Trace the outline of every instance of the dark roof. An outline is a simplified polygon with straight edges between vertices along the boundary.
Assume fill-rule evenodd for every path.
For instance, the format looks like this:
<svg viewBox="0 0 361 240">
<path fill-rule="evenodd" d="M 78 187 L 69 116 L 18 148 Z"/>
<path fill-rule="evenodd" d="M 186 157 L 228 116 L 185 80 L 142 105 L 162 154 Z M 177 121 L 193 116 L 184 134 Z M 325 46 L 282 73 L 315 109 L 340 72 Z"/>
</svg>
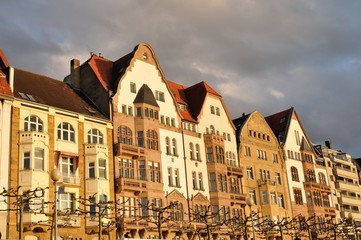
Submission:
<svg viewBox="0 0 361 240">
<path fill-rule="evenodd" d="M 266 117 L 265 119 L 271 128 L 277 138 L 280 139 L 279 136 L 281 135 L 285 136 L 285 135 L 287 132 L 288 125 L 292 116 L 294 109 L 293 107 L 292 107 L 288 109 L 274 114 Z M 285 142 L 285 139 L 283 139 L 283 142 Z"/>
<path fill-rule="evenodd" d="M 245 121 L 247 120 L 251 113 L 247 114 L 243 114 L 242 117 L 240 117 L 236 119 L 233 120 L 233 123 L 237 129 L 237 130 L 242 127 Z"/>
<path fill-rule="evenodd" d="M 141 88 L 139 90 L 133 103 L 144 103 L 157 107 L 159 107 L 152 91 L 147 85 L 148 84 L 143 84 Z"/>
<path fill-rule="evenodd" d="M 65 83 L 45 76 L 29 72 L 19 69 L 15 69 L 14 74 L 14 96 L 21 99 L 47 105 L 52 107 L 86 115 L 101 118 L 105 118 L 102 114 L 89 104 L 83 99 L 69 86 Z"/>
</svg>

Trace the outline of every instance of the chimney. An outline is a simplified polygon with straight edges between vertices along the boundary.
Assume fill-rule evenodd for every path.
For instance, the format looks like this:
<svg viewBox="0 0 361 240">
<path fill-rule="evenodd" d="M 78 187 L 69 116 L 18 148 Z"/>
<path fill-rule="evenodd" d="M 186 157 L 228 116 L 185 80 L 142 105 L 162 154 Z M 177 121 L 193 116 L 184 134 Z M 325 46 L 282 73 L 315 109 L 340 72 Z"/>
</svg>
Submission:
<svg viewBox="0 0 361 240">
<path fill-rule="evenodd" d="M 72 59 L 70 65 L 71 70 L 70 75 L 70 82 L 75 89 L 79 89 L 81 88 L 80 83 L 80 61 L 77 59 Z"/>
<path fill-rule="evenodd" d="M 328 149 L 332 149 L 332 144 L 330 140 L 327 140 L 326 139 L 325 144 Z"/>
</svg>

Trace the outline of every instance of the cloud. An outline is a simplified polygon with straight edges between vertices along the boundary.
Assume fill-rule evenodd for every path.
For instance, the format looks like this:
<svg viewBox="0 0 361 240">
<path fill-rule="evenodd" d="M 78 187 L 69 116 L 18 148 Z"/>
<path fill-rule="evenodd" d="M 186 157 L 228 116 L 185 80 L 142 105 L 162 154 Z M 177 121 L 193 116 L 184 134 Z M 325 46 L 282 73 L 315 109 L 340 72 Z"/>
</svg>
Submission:
<svg viewBox="0 0 361 240">
<path fill-rule="evenodd" d="M 271 87 L 270 87 L 267 89 L 270 95 L 277 99 L 281 99 L 285 97 L 285 94 L 281 91 L 274 89 Z"/>
</svg>

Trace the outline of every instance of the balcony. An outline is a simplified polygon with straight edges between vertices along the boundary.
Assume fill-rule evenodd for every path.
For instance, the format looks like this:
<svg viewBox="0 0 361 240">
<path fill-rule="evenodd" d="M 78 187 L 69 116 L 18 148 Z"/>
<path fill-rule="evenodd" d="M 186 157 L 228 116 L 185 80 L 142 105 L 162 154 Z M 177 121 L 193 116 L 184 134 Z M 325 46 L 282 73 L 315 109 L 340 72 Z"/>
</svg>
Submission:
<svg viewBox="0 0 361 240">
<path fill-rule="evenodd" d="M 204 134 L 204 141 L 207 143 L 215 143 L 222 144 L 222 147 L 224 142 L 224 137 L 219 135 L 213 134 Z"/>
<path fill-rule="evenodd" d="M 258 179 L 257 182 L 259 187 L 263 186 L 267 186 L 267 188 L 270 186 L 275 186 L 276 184 L 276 182 L 272 180 L 268 179 L 269 180 L 262 180 Z"/>
<path fill-rule="evenodd" d="M 19 135 L 20 144 L 27 143 L 31 143 L 40 141 L 45 143 L 47 146 L 49 143 L 49 137 L 47 133 L 41 132 L 31 131 L 28 131 L 24 132 L 20 132 Z"/>
<path fill-rule="evenodd" d="M 69 184 L 76 185 L 80 185 L 80 178 L 79 176 L 71 175 L 62 175 L 60 181 L 63 184 Z"/>
<path fill-rule="evenodd" d="M 335 217 L 336 215 L 336 210 L 334 208 L 328 207 L 323 208 L 325 209 L 325 215 L 326 217 L 330 216 L 331 217 Z"/>
<path fill-rule="evenodd" d="M 106 154 L 108 153 L 108 146 L 103 144 L 85 144 L 85 148 L 84 146 L 85 151 L 85 155 L 95 155 L 99 153 L 100 152 L 102 152 Z"/>
<path fill-rule="evenodd" d="M 342 166 L 336 166 L 334 169 L 334 174 L 338 176 L 343 176 L 349 178 L 357 179 L 358 177 L 356 172 L 354 172 L 350 169 L 341 167 Z"/>
<path fill-rule="evenodd" d="M 240 205 L 242 206 L 246 205 L 246 195 L 244 194 L 230 194 L 231 204 L 232 206 L 236 204 L 236 205 Z"/>
<path fill-rule="evenodd" d="M 227 175 L 229 175 L 230 177 L 230 175 L 242 177 L 243 175 L 243 169 L 241 167 L 233 166 L 227 166 Z"/>
<path fill-rule="evenodd" d="M 337 181 L 335 184 L 336 188 L 339 189 L 345 190 L 353 192 L 360 192 L 361 188 L 360 189 L 360 185 L 345 181 Z"/>
<path fill-rule="evenodd" d="M 324 185 L 320 183 L 310 182 L 304 182 L 304 187 L 308 189 L 309 190 L 314 190 L 322 192 L 325 192 L 329 194 L 331 193 L 331 189 L 330 186 Z"/>
<path fill-rule="evenodd" d="M 115 180 L 116 188 L 116 192 L 119 193 L 126 190 L 131 191 L 139 192 L 144 191 L 147 189 L 147 184 L 145 181 L 136 179 L 118 178 Z"/>
<path fill-rule="evenodd" d="M 145 155 L 145 149 L 141 147 L 120 143 L 118 143 L 114 145 L 114 155 L 117 156 L 122 155 L 134 157 L 140 158 L 138 157 L 144 157 Z"/>
<path fill-rule="evenodd" d="M 361 199 L 358 198 L 353 196 L 341 195 L 341 197 L 339 197 L 340 204 L 353 205 L 360 206 L 361 204 Z"/>
</svg>

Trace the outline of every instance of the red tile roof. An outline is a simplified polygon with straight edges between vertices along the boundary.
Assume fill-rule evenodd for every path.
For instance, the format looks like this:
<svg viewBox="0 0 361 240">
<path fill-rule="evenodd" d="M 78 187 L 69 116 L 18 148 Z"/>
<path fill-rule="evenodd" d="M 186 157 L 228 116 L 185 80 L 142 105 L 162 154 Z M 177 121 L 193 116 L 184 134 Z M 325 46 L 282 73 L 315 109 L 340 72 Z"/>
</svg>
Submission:
<svg viewBox="0 0 361 240">
<path fill-rule="evenodd" d="M 0 95 L 1 95 L 13 96 L 13 94 L 11 90 L 10 86 L 7 81 L 5 74 L 0 70 Z"/>
<path fill-rule="evenodd" d="M 105 90 L 109 90 L 110 87 L 111 89 L 113 61 L 111 61 L 93 54 L 91 58 L 88 61 L 88 63 L 92 69 L 97 78 Z"/>
</svg>

